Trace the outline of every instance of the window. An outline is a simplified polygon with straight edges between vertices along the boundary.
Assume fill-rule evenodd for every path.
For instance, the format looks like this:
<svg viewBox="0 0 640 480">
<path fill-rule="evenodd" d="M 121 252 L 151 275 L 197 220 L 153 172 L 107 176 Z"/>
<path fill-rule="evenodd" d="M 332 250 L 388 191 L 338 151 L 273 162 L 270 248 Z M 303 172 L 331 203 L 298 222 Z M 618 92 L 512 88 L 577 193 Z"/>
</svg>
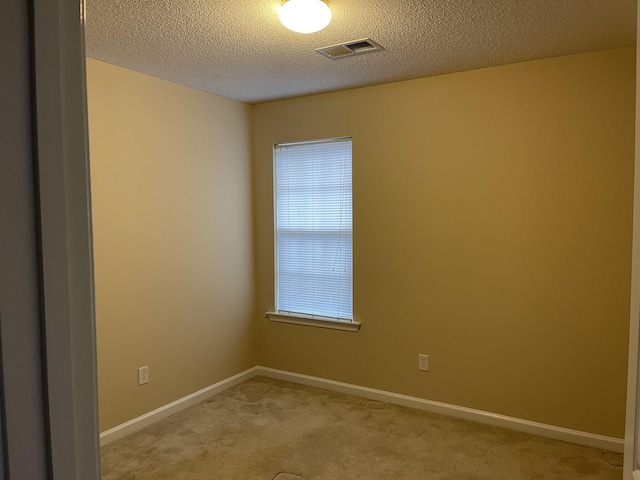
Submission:
<svg viewBox="0 0 640 480">
<path fill-rule="evenodd" d="M 272 320 L 315 325 L 348 330 L 357 330 L 358 323 L 353 321 L 352 240 L 352 166 L 350 137 L 326 140 L 275 145 L 274 152 L 275 222 L 275 268 L 276 312 L 268 313 Z"/>
</svg>

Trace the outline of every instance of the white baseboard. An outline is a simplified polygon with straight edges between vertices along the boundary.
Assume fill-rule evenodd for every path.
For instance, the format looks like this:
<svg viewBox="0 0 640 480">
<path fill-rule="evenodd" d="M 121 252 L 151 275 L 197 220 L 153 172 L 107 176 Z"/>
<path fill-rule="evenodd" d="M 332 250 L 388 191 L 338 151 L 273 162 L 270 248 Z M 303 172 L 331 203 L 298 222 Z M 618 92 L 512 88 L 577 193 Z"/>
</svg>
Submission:
<svg viewBox="0 0 640 480">
<path fill-rule="evenodd" d="M 179 412 L 211 397 L 225 390 L 252 378 L 256 376 L 258 367 L 254 367 L 249 369 L 177 400 L 168 404 L 131 420 L 105 431 L 100 434 L 100 445 L 103 446 L 153 424 L 169 416 Z"/>
<path fill-rule="evenodd" d="M 256 371 L 257 375 L 306 385 L 365 398 L 427 411 L 514 430 L 581 445 L 598 448 L 619 453 L 623 453 L 624 443 L 622 439 L 584 432 L 507 416 L 483 411 L 390 392 L 296 373 L 258 366 Z"/>
<path fill-rule="evenodd" d="M 473 409 L 356 385 L 260 366 L 256 366 L 168 404 L 101 433 L 99 443 L 103 446 L 142 429 L 258 375 L 366 398 L 464 419 L 582 445 L 603 449 L 619 453 L 623 453 L 624 443 L 622 439 L 584 432 Z"/>
</svg>

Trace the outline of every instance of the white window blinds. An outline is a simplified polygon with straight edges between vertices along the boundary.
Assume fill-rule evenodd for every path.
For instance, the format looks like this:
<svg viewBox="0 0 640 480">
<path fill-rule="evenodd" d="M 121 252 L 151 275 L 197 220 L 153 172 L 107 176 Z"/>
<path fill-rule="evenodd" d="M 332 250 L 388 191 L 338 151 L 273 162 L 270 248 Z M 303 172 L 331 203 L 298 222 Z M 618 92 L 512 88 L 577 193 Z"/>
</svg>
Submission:
<svg viewBox="0 0 640 480">
<path fill-rule="evenodd" d="M 276 308 L 279 312 L 310 315 L 352 321 L 352 180 L 351 139 L 343 139 L 276 145 L 274 153 L 275 173 L 276 259 Z"/>
</svg>

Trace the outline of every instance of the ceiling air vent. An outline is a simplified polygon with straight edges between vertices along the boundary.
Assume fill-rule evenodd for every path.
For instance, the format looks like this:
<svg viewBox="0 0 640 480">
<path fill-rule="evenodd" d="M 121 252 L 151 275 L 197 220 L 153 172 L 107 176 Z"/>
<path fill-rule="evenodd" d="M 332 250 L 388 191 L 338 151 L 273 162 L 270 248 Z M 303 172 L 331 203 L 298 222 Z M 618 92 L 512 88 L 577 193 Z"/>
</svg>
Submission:
<svg viewBox="0 0 640 480">
<path fill-rule="evenodd" d="M 345 57 L 368 53 L 385 50 L 385 49 L 371 39 L 364 39 L 316 49 L 315 51 L 331 59 L 343 58 Z"/>
</svg>

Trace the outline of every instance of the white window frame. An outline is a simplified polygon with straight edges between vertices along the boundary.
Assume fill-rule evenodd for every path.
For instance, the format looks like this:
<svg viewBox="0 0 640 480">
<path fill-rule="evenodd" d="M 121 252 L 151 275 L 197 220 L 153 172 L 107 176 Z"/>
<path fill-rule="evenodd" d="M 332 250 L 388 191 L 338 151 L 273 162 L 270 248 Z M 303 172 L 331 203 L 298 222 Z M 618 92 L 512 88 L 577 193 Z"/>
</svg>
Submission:
<svg viewBox="0 0 640 480">
<path fill-rule="evenodd" d="M 276 310 L 265 313 L 271 321 L 277 322 L 347 331 L 356 332 L 360 329 L 361 324 L 353 319 L 332 318 L 316 315 L 286 312 Z M 282 146 L 305 145 L 317 143 L 324 143 L 337 142 L 347 140 L 352 141 L 352 137 L 335 137 L 331 138 L 277 144 L 273 146 L 273 201 L 274 241 L 274 303 L 277 309 L 278 264 L 277 215 L 277 191 L 276 162 L 275 153 L 277 148 Z"/>
</svg>

